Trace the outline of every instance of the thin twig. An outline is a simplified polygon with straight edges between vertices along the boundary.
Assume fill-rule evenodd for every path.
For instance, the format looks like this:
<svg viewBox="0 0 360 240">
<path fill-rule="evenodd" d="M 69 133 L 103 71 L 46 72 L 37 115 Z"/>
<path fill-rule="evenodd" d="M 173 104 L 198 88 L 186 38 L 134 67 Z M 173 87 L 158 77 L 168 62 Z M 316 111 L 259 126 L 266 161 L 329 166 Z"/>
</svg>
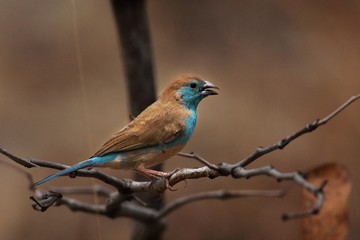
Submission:
<svg viewBox="0 0 360 240">
<path fill-rule="evenodd" d="M 107 188 L 101 185 L 96 185 L 92 187 L 50 187 L 49 190 L 51 191 L 60 193 L 64 195 L 95 195 L 105 197 L 109 197 L 112 191 L 111 191 Z"/>
<path fill-rule="evenodd" d="M 321 125 L 325 124 L 330 120 L 336 116 L 338 114 L 345 109 L 351 104 L 355 101 L 359 99 L 360 98 L 360 94 L 350 97 L 350 99 L 343 104 L 337 109 L 333 112 L 327 116 L 320 120 L 318 124 Z"/>
<path fill-rule="evenodd" d="M 28 168 L 37 167 L 36 165 L 23 158 L 21 158 L 16 156 L 11 153 L 10 153 L 6 150 L 0 147 L 0 153 L 1 153 L 10 159 L 19 164 L 23 166 Z"/>
<path fill-rule="evenodd" d="M 322 119 L 319 119 L 312 122 L 308 124 L 302 129 L 294 133 L 274 144 L 268 147 L 262 148 L 264 147 L 259 147 L 249 156 L 238 163 L 237 166 L 243 167 L 247 166 L 257 159 L 264 155 L 276 150 L 280 150 L 287 146 L 289 143 L 296 139 L 304 134 L 309 133 L 313 131 L 319 127 L 325 124 L 345 109 L 351 104 L 360 98 L 360 94 L 353 96 L 338 108 L 334 111 Z"/>
<path fill-rule="evenodd" d="M 323 190 L 327 183 L 327 181 L 324 181 L 316 190 L 315 188 L 314 196 L 315 196 L 317 200 L 315 206 L 303 212 L 288 212 L 283 214 L 282 217 L 282 218 L 284 221 L 293 219 L 297 219 L 301 218 L 308 217 L 315 215 L 319 213 L 323 205 L 325 200 L 325 196 Z"/>
<path fill-rule="evenodd" d="M 138 220 L 144 222 L 148 222 L 148 223 L 156 221 L 158 214 L 156 210 L 129 202 L 123 202 L 120 204 L 114 205 L 110 208 L 108 204 L 91 204 L 82 202 L 74 199 L 67 198 L 63 198 L 57 201 L 57 205 L 65 205 L 73 211 L 79 211 L 89 213 L 104 215 L 111 218 L 123 217 L 127 217 Z"/>
<path fill-rule="evenodd" d="M 54 204 L 60 199 L 62 198 L 62 194 L 54 192 L 44 193 L 39 191 L 37 192 L 36 193 L 37 197 L 31 196 L 30 195 L 30 199 L 34 202 L 32 205 L 33 209 L 35 210 L 44 212 L 45 211 Z"/>
<path fill-rule="evenodd" d="M 177 155 L 188 158 L 194 159 L 198 161 L 206 166 L 208 166 L 210 169 L 217 170 L 220 168 L 216 165 L 211 163 L 205 159 L 193 152 L 189 153 L 180 152 L 178 153 L 177 154 Z"/>
<path fill-rule="evenodd" d="M 233 177 L 237 178 L 241 178 L 243 177 L 248 178 L 261 175 L 267 175 L 275 178 L 277 181 L 288 180 L 294 181 L 296 183 L 313 194 L 317 200 L 316 205 L 304 212 L 294 213 L 284 213 L 282 219 L 285 220 L 293 219 L 310 216 L 319 212 L 323 205 L 324 199 L 323 187 L 324 189 L 326 182 L 323 183 L 318 187 L 308 182 L 302 174 L 298 172 L 282 173 L 277 170 L 271 166 L 265 166 L 258 168 L 248 170 L 240 167 L 235 168 L 233 173 Z"/>
<path fill-rule="evenodd" d="M 87 203 L 73 199 L 69 198 L 63 198 L 59 200 L 58 199 L 57 205 L 66 205 L 70 209 L 73 211 L 79 211 L 89 213 L 99 214 L 108 216 L 108 214 L 106 210 L 107 207 L 106 204 L 93 204 Z"/>
</svg>

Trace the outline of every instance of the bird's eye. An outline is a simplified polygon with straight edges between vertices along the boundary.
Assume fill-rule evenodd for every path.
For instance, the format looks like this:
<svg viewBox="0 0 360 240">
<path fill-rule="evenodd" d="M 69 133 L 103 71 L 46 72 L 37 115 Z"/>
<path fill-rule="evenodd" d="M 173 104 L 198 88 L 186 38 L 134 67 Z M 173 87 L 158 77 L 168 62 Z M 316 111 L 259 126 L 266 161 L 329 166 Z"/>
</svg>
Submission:
<svg viewBox="0 0 360 240">
<path fill-rule="evenodd" d="M 191 83 L 190 84 L 191 89 L 192 88 L 196 88 L 197 86 L 197 84 L 193 82 Z"/>
</svg>

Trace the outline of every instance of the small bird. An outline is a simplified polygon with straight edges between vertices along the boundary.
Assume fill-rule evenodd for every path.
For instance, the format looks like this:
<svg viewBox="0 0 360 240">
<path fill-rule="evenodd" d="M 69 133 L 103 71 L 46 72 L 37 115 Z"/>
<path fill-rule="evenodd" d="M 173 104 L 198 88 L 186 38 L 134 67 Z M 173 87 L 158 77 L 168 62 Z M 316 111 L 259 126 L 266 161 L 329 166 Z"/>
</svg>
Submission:
<svg viewBox="0 0 360 240">
<path fill-rule="evenodd" d="M 216 95 L 219 94 L 211 89 L 219 89 L 217 86 L 196 76 L 183 76 L 171 82 L 160 96 L 157 101 L 149 106 L 126 126 L 109 139 L 92 157 L 47 177 L 33 184 L 34 187 L 49 181 L 57 177 L 62 176 L 83 168 L 99 166 L 100 167 L 108 167 L 118 169 L 133 169 L 147 176 L 164 176 L 165 173 L 146 168 L 162 163 L 180 151 L 185 145 L 190 138 L 196 125 L 197 115 L 196 110 L 198 105 L 201 100 L 210 95 Z"/>
</svg>

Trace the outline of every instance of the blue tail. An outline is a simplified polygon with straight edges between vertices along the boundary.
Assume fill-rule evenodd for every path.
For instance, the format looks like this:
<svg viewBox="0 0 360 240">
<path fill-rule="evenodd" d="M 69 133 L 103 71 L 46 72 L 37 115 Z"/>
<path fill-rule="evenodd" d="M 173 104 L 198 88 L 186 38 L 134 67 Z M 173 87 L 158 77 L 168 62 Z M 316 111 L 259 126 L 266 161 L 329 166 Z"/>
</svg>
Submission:
<svg viewBox="0 0 360 240">
<path fill-rule="evenodd" d="M 80 169 L 96 165 L 96 158 L 91 158 L 86 160 L 72 166 L 68 168 L 62 170 L 43 179 L 36 182 L 31 186 L 34 187 L 49 181 L 57 177 L 62 176 Z"/>
<path fill-rule="evenodd" d="M 32 187 L 34 187 L 47 182 L 57 177 L 62 176 L 80 169 L 88 167 L 101 165 L 112 161 L 121 154 L 119 153 L 113 152 L 115 153 L 110 153 L 102 156 L 94 157 L 91 158 L 76 164 L 68 168 L 62 170 L 43 179 L 33 184 Z"/>
</svg>

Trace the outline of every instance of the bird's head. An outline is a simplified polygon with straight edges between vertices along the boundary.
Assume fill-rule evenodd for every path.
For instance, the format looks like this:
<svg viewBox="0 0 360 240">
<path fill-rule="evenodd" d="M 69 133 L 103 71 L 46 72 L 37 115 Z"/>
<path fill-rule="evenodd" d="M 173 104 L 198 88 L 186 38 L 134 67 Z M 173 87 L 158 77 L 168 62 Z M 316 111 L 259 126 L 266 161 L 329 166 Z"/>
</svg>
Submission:
<svg viewBox="0 0 360 240">
<path fill-rule="evenodd" d="M 183 104 L 190 109 L 196 109 L 200 101 L 206 97 L 211 95 L 215 95 L 219 94 L 211 89 L 219 89 L 217 86 L 196 76 L 185 76 L 177 79 L 171 83 L 166 89 L 162 95 L 164 97 L 169 97 L 174 98 L 179 101 Z"/>
</svg>

